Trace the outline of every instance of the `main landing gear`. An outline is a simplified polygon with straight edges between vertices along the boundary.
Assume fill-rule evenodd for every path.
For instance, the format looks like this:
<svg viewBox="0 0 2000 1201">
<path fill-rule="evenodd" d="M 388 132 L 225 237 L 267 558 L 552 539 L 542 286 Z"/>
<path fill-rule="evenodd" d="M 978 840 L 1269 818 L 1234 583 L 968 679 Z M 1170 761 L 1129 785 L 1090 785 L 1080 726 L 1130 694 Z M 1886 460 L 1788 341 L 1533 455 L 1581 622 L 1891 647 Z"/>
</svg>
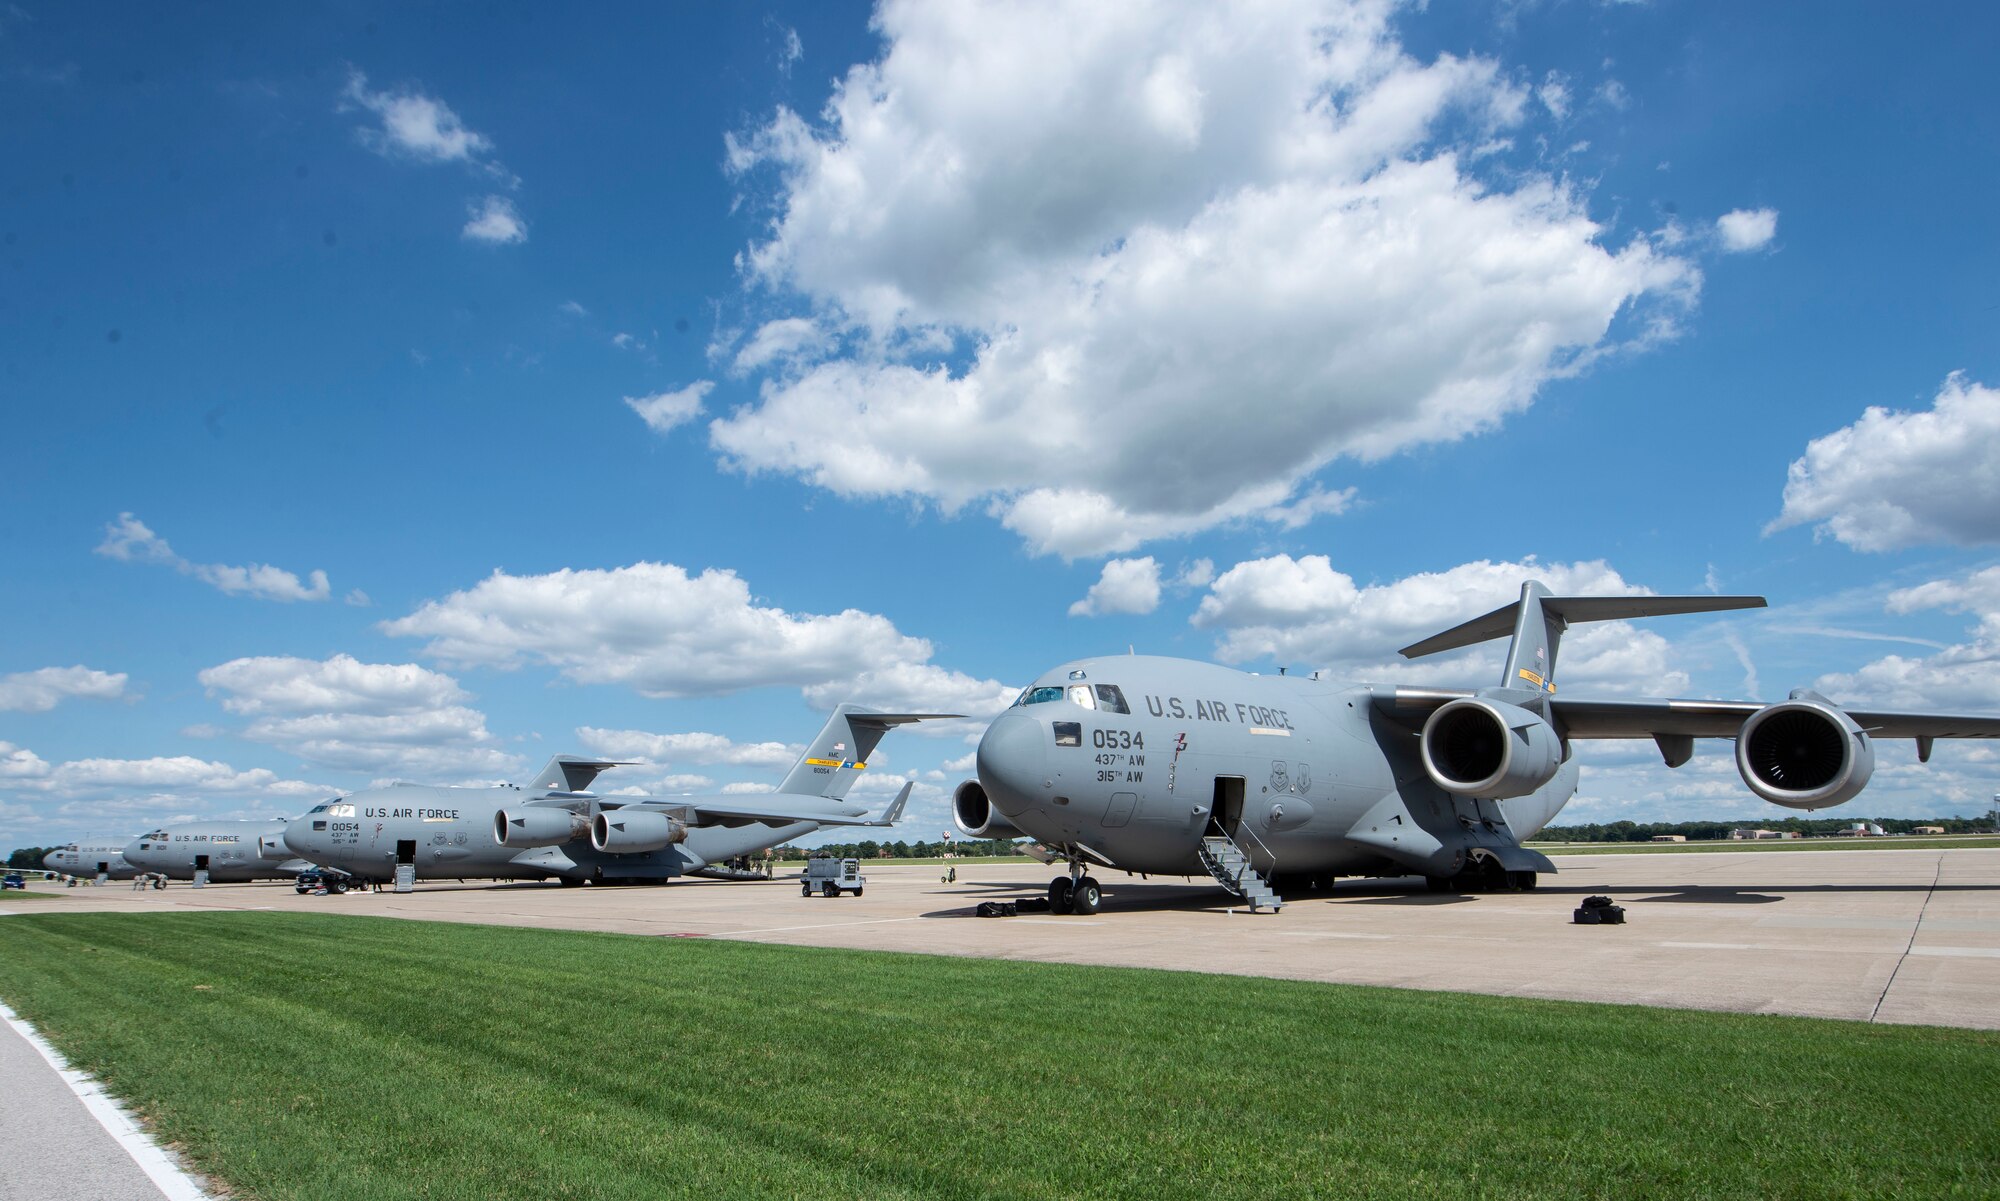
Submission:
<svg viewBox="0 0 2000 1201">
<path fill-rule="evenodd" d="M 1426 876 L 1425 881 L 1428 891 L 1435 893 L 1454 892 L 1464 894 L 1535 891 L 1538 881 L 1535 871 L 1511 871 L 1504 869 L 1497 859 L 1483 856 L 1467 865 L 1464 870 L 1452 876 Z"/>
<path fill-rule="evenodd" d="M 1087 917 L 1099 911 L 1102 899 L 1101 887 L 1095 879 L 1083 873 L 1082 861 L 1074 861 L 1071 865 L 1071 876 L 1054 878 L 1049 885 L 1048 898 L 1051 913 L 1062 915 L 1073 914 Z"/>
</svg>

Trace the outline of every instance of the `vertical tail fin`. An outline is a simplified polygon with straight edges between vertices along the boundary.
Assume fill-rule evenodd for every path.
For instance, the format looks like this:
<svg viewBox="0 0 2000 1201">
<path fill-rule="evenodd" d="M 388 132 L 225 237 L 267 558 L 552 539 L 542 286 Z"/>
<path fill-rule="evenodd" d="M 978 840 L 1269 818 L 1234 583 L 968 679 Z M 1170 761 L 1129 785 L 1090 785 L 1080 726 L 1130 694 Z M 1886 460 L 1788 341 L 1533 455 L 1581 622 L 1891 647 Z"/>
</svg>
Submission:
<svg viewBox="0 0 2000 1201">
<path fill-rule="evenodd" d="M 859 773 L 866 770 L 868 758 L 890 728 L 923 720 L 961 717 L 953 714 L 890 714 L 873 712 L 845 702 L 837 707 L 778 788 L 779 793 L 823 796 L 834 799 L 843 798 Z"/>
<path fill-rule="evenodd" d="M 1553 611 L 1543 603 L 1551 595 L 1546 587 L 1536 580 L 1523 583 L 1520 599 L 1516 603 L 1516 617 L 1512 640 L 1500 683 L 1501 688 L 1553 692 L 1557 653 L 1561 637 L 1568 624 L 1558 611 Z"/>
</svg>

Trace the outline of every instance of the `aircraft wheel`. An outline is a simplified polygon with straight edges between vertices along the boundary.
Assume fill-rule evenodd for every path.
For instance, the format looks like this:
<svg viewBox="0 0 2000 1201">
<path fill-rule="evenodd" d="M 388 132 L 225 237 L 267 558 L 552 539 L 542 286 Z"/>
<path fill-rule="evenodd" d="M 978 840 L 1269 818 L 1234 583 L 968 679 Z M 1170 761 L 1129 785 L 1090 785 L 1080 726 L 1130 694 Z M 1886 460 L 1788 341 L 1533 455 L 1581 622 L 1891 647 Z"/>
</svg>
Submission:
<svg viewBox="0 0 2000 1201">
<path fill-rule="evenodd" d="M 583 886 L 584 881 L 579 878 L 563 876 L 558 878 L 560 886 L 564 888 L 578 888 Z"/>
<path fill-rule="evenodd" d="M 1508 873 L 1510 886 L 1513 890 L 1525 892 L 1534 891 L 1537 886 L 1537 874 L 1532 871 L 1516 871 Z"/>
<path fill-rule="evenodd" d="M 1051 881 L 1048 891 L 1048 899 L 1051 913 L 1060 915 L 1069 914 L 1072 910 L 1072 881 L 1067 877 L 1058 877 Z"/>
<path fill-rule="evenodd" d="M 1071 912 L 1077 915 L 1088 916 L 1097 913 L 1101 905 L 1101 890 L 1099 884 L 1092 878 L 1086 876 L 1076 883 L 1071 896 Z"/>
<path fill-rule="evenodd" d="M 1425 876 L 1426 891 L 1433 893 L 1446 893 L 1453 890 L 1453 878 L 1444 876 Z"/>
</svg>

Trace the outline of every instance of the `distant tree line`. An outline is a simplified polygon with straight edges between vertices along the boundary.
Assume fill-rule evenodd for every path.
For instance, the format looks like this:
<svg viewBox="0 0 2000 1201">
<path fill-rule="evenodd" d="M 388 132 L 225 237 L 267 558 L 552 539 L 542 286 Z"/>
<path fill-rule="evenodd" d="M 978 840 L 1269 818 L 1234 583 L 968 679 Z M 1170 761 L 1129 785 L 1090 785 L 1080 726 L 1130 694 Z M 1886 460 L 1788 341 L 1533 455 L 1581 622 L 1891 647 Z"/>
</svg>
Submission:
<svg viewBox="0 0 2000 1201">
<path fill-rule="evenodd" d="M 61 848 L 53 847 L 26 847 L 12 850 L 5 865 L 10 868 L 27 868 L 40 869 L 48 852 Z"/>
<path fill-rule="evenodd" d="M 776 848 L 773 853 L 778 860 L 804 860 L 814 855 L 828 855 L 843 858 L 939 858 L 948 853 L 960 857 L 988 857 L 1017 855 L 1021 853 L 1013 841 L 1004 839 L 967 840 L 954 839 L 934 841 L 904 841 L 883 842 L 869 840 L 853 843 L 838 843 L 810 848 L 787 846 Z"/>
<path fill-rule="evenodd" d="M 1834 818 L 1806 818 L 1794 817 L 1760 820 L 1635 823 L 1631 821 L 1550 826 L 1535 837 L 1537 841 L 1595 843 L 1644 842 L 1661 835 L 1681 835 L 1692 841 L 1726 839 L 1732 829 L 1767 829 L 1782 832 L 1795 832 L 1805 837 L 1833 835 L 1858 823 L 1872 822 L 1892 834 L 1906 834 L 1920 826 L 1942 826 L 1950 834 L 1993 833 L 1994 829 L 1991 818 L 1944 817 L 1911 819 L 1846 816 Z"/>
</svg>

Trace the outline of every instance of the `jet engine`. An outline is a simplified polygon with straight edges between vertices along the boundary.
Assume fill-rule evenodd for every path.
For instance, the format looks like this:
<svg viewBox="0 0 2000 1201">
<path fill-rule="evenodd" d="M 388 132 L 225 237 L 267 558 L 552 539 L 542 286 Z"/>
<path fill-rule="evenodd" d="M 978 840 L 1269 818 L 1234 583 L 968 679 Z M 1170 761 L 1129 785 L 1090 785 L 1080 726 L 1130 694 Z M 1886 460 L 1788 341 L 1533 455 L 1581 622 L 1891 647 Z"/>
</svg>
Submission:
<svg viewBox="0 0 2000 1201">
<path fill-rule="evenodd" d="M 1762 708 L 1744 723 L 1737 738 L 1736 763 L 1746 784 L 1759 798 L 1787 808 L 1810 810 L 1842 804 L 1860 793 L 1872 775 L 1875 754 L 1869 737 L 1847 714 L 1817 695 L 1796 693 L 1790 700 Z"/>
<path fill-rule="evenodd" d="M 560 845 L 587 834 L 590 823 L 585 816 L 559 808 L 540 806 L 514 810 L 499 810 L 494 817 L 494 838 L 499 845 L 510 848 L 523 849 Z"/>
<path fill-rule="evenodd" d="M 977 780 L 967 780 L 959 786 L 954 795 L 953 807 L 954 823 L 965 836 L 972 838 L 1009 838 L 1019 836 L 1022 832 L 994 810 L 982 785 Z"/>
<path fill-rule="evenodd" d="M 1564 760 L 1564 748 L 1554 729 L 1543 718 L 1521 707 L 1483 697 L 1450 700 L 1432 713 L 1422 730 L 1421 751 L 1426 773 L 1437 786 L 1458 796 L 1504 799 L 1531 794 L 1552 780 Z"/>
<path fill-rule="evenodd" d="M 687 837 L 687 827 L 682 821 L 653 810 L 619 809 L 600 812 L 590 823 L 592 846 L 600 852 L 621 854 L 651 852 L 682 841 Z"/>
</svg>

